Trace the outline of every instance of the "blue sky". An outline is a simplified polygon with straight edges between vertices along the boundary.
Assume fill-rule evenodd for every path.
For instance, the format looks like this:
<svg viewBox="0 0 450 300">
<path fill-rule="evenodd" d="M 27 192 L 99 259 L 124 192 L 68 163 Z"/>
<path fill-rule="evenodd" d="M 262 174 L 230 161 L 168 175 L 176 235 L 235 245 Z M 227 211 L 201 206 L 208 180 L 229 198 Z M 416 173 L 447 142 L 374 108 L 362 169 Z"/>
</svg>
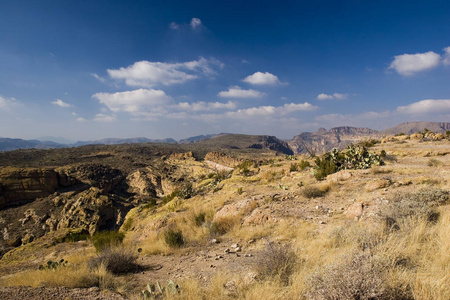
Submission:
<svg viewBox="0 0 450 300">
<path fill-rule="evenodd" d="M 36 138 L 42 136 L 59 136 L 74 140 L 83 140 L 113 137 L 183 138 L 194 135 L 227 132 L 251 134 L 268 134 L 283 138 L 291 138 L 300 132 L 346 125 L 384 129 L 405 121 L 450 121 L 450 2 L 446 1 L 208 1 L 38 1 L 0 0 L 0 137 Z"/>
</svg>

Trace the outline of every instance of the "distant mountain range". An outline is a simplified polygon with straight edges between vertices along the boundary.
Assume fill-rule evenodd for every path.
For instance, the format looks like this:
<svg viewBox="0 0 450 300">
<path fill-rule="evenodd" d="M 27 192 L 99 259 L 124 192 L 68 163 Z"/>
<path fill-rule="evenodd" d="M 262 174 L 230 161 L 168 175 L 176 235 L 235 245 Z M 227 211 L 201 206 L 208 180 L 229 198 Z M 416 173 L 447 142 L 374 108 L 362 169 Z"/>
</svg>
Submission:
<svg viewBox="0 0 450 300">
<path fill-rule="evenodd" d="M 306 153 L 313 151 L 319 154 L 325 151 L 328 151 L 335 147 L 342 148 L 349 144 L 357 142 L 364 139 L 375 138 L 379 138 L 383 136 L 394 135 L 399 133 L 410 134 L 426 129 L 436 132 L 444 133 L 450 129 L 450 123 L 442 122 L 406 122 L 389 129 L 383 131 L 379 131 L 367 128 L 361 128 L 345 126 L 332 128 L 329 130 L 322 128 L 315 132 L 302 132 L 289 141 L 282 141 L 272 136 L 261 136 L 237 134 L 228 134 L 224 133 L 211 135 L 202 135 L 191 137 L 177 141 L 171 138 L 163 139 L 150 139 L 142 137 L 121 139 L 119 138 L 111 138 L 89 141 L 79 141 L 71 144 L 63 143 L 58 143 L 54 141 L 46 141 L 45 139 L 59 140 L 65 142 L 69 141 L 62 138 L 43 137 L 44 140 L 28 140 L 9 138 L 0 138 L 0 151 L 8 151 L 20 149 L 44 149 L 74 147 L 86 145 L 99 144 L 105 145 L 141 143 L 171 143 L 186 144 L 195 143 L 204 144 L 209 146 L 214 145 L 220 148 L 246 148 L 269 149 L 287 154 L 294 154 Z"/>
</svg>

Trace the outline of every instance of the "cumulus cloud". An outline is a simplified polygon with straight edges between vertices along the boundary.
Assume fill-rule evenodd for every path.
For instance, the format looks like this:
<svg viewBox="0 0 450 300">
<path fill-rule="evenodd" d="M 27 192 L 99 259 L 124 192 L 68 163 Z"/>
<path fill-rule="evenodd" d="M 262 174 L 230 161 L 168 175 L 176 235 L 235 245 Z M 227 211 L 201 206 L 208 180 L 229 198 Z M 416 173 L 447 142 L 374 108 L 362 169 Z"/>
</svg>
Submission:
<svg viewBox="0 0 450 300">
<path fill-rule="evenodd" d="M 75 120 L 78 122 L 86 122 L 87 120 L 81 117 L 79 117 Z"/>
<path fill-rule="evenodd" d="M 56 99 L 55 101 L 51 102 L 54 106 L 55 105 L 65 108 L 72 107 L 72 105 L 63 101 L 60 99 Z"/>
<path fill-rule="evenodd" d="M 98 100 L 112 111 L 117 112 L 124 112 L 135 113 L 141 111 L 151 111 L 171 103 L 172 99 L 170 96 L 166 95 L 164 91 L 151 89 L 139 89 L 137 90 L 113 93 L 95 93 L 92 97 Z"/>
<path fill-rule="evenodd" d="M 175 107 L 176 108 L 188 111 L 207 111 L 223 109 L 228 110 L 235 109 L 236 107 L 236 103 L 231 101 L 225 102 L 227 103 L 215 102 L 206 102 L 200 101 L 198 102 L 190 103 L 186 102 L 182 102 L 177 104 Z"/>
<path fill-rule="evenodd" d="M 281 83 L 278 78 L 278 77 L 268 72 L 263 73 L 261 72 L 256 72 L 253 74 L 248 76 L 241 81 L 255 85 L 274 85 L 281 84 Z"/>
<path fill-rule="evenodd" d="M 448 99 L 439 100 L 427 99 L 410 104 L 406 106 L 401 106 L 397 108 L 398 113 L 411 114 L 417 114 L 440 113 L 450 113 L 450 100 Z"/>
<path fill-rule="evenodd" d="M 114 115 L 108 115 L 101 113 L 100 113 L 95 116 L 94 121 L 99 122 L 112 122 L 117 120 L 116 116 Z"/>
<path fill-rule="evenodd" d="M 103 84 L 106 80 L 107 79 L 103 78 L 97 74 L 95 73 L 91 73 L 92 76 L 101 82 L 103 82 Z"/>
<path fill-rule="evenodd" d="M 125 68 L 123 67 L 119 69 L 108 69 L 107 72 L 112 79 L 125 80 L 125 83 L 130 86 L 141 87 L 152 87 L 159 84 L 168 85 L 183 83 L 197 78 L 201 75 L 208 76 L 216 75 L 216 70 L 223 68 L 223 63 L 213 58 L 207 59 L 201 57 L 197 60 L 180 63 L 169 63 L 159 62 L 139 61 Z"/>
<path fill-rule="evenodd" d="M 445 51 L 443 62 L 444 65 L 450 65 L 450 47 L 446 47 L 445 49 L 444 47 L 444 53 Z"/>
<path fill-rule="evenodd" d="M 441 56 L 433 51 L 430 51 L 425 53 L 406 54 L 395 56 L 393 61 L 389 67 L 389 69 L 393 69 L 401 75 L 406 76 L 410 76 L 415 74 L 415 73 L 432 69 L 438 66 L 441 60 Z"/>
<path fill-rule="evenodd" d="M 195 30 L 196 29 L 198 29 L 202 27 L 202 21 L 198 18 L 192 18 L 190 22 L 190 24 L 191 28 Z"/>
<path fill-rule="evenodd" d="M 347 99 L 348 95 L 347 94 L 343 94 L 339 93 L 329 94 L 322 93 L 317 96 L 317 100 L 338 100 Z"/>
<path fill-rule="evenodd" d="M 233 86 L 228 89 L 228 91 L 222 91 L 218 93 L 219 98 L 220 97 L 227 98 L 260 98 L 264 96 L 266 94 L 261 92 L 251 89 L 246 90 L 242 89 L 238 86 Z"/>
</svg>

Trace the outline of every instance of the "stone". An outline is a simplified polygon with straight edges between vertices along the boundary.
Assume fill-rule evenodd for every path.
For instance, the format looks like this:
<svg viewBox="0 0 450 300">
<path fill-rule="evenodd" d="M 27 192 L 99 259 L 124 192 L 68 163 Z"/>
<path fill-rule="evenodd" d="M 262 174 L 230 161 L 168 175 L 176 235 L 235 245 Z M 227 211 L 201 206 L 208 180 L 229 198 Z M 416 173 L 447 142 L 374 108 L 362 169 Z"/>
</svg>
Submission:
<svg viewBox="0 0 450 300">
<path fill-rule="evenodd" d="M 348 219 L 357 219 L 361 218 L 365 206 L 364 203 L 360 202 L 357 202 L 350 206 L 344 213 Z"/>
<path fill-rule="evenodd" d="M 387 179 L 378 179 L 371 181 L 366 184 L 365 189 L 367 191 L 373 191 L 378 189 L 382 189 L 390 186 L 391 185 L 391 181 Z"/>
</svg>

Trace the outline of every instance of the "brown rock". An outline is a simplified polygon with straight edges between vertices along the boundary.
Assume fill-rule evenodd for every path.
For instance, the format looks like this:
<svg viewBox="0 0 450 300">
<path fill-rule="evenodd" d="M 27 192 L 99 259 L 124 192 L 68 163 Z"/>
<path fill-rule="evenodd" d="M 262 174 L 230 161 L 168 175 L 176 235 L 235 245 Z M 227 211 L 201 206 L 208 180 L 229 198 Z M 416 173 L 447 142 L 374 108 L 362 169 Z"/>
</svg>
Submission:
<svg viewBox="0 0 450 300">
<path fill-rule="evenodd" d="M 215 214 L 214 217 L 213 221 L 215 221 L 219 219 L 240 216 L 250 213 L 256 206 L 258 204 L 253 200 L 249 199 L 245 199 L 226 205 Z"/>
<path fill-rule="evenodd" d="M 358 219 L 362 216 L 364 208 L 364 203 L 360 202 L 356 202 L 347 209 L 344 213 L 348 218 L 353 219 Z"/>
<path fill-rule="evenodd" d="M 276 219 L 271 216 L 270 214 L 265 212 L 261 209 L 260 208 L 256 208 L 251 214 L 251 215 L 245 218 L 243 224 L 244 225 L 255 225 L 260 224 L 275 223 Z"/>
<path fill-rule="evenodd" d="M 0 208 L 11 205 L 14 205 L 34 200 L 35 198 L 48 196 L 56 191 L 58 187 L 58 179 L 57 174 L 54 170 L 50 169 L 24 168 L 2 168 L 0 172 L 0 186 L 2 187 L 0 191 Z"/>
<path fill-rule="evenodd" d="M 391 185 L 391 181 L 387 179 L 378 179 L 371 181 L 366 184 L 365 189 L 367 191 L 373 191 L 379 189 L 385 188 L 390 186 Z"/>
</svg>

